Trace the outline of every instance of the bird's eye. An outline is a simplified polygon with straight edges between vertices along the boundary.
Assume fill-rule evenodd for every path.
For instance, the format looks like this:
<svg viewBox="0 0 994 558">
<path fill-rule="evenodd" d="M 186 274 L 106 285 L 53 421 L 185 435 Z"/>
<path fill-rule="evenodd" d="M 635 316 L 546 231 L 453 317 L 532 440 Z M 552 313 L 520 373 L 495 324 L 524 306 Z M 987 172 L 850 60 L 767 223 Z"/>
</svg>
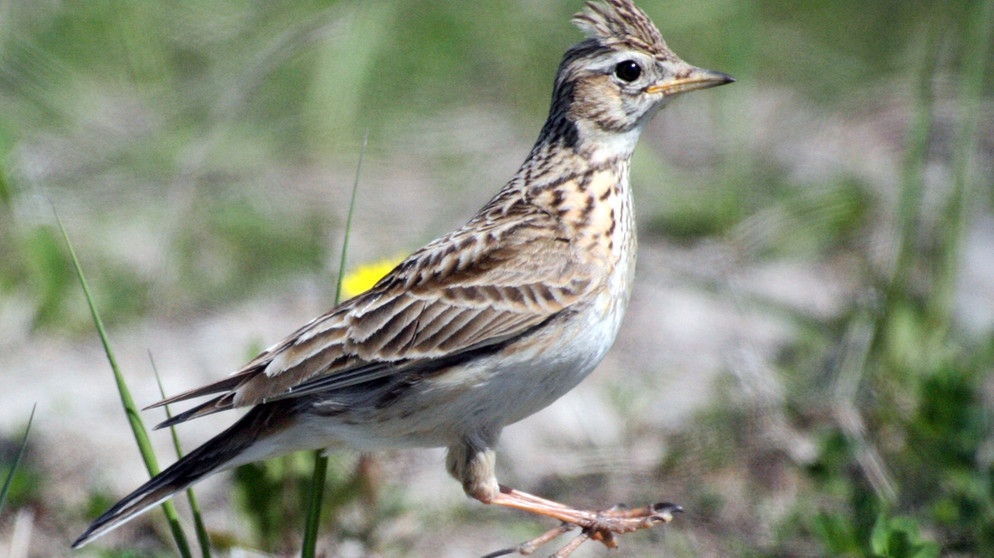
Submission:
<svg viewBox="0 0 994 558">
<path fill-rule="evenodd" d="M 617 64 L 615 68 L 614 73 L 618 78 L 625 82 L 630 83 L 635 81 L 641 76 L 642 70 L 641 66 L 633 60 L 626 60 Z"/>
</svg>

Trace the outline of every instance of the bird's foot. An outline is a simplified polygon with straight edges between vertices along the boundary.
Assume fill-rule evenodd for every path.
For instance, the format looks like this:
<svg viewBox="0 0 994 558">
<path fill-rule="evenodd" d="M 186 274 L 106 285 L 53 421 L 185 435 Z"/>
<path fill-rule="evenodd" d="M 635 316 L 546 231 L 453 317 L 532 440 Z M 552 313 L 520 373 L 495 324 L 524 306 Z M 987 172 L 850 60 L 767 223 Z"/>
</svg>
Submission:
<svg viewBox="0 0 994 558">
<path fill-rule="evenodd" d="M 530 555 L 543 545 L 568 532 L 578 528 L 582 531 L 550 558 L 567 558 L 588 539 L 598 541 L 610 548 L 618 547 L 616 536 L 670 522 L 675 514 L 682 511 L 681 506 L 670 503 L 660 503 L 639 508 L 629 508 L 619 505 L 606 510 L 597 511 L 577 510 L 556 502 L 501 486 L 501 493 L 492 503 L 515 508 L 559 519 L 562 524 L 531 540 L 512 548 L 505 549 L 489 554 L 483 558 L 494 558 L 513 554 Z"/>
</svg>

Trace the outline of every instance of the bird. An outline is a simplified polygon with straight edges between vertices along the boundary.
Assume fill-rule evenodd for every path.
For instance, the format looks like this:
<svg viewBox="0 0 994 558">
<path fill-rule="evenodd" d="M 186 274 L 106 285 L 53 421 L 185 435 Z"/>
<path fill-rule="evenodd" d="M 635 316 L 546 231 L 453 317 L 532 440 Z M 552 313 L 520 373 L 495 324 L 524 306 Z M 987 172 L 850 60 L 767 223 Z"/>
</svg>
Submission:
<svg viewBox="0 0 994 558">
<path fill-rule="evenodd" d="M 122 499 L 92 523 L 71 546 L 79 548 L 212 474 L 298 450 L 446 447 L 445 467 L 472 499 L 557 519 L 561 524 L 536 539 L 488 556 L 527 552 L 572 529 L 581 532 L 555 556 L 566 556 L 587 539 L 615 547 L 617 535 L 668 522 L 681 507 L 667 503 L 629 509 L 581 510 L 500 484 L 495 473 L 495 451 L 502 429 L 541 410 L 577 386 L 602 361 L 617 336 L 631 294 L 636 260 L 636 233 L 629 164 L 641 132 L 655 113 L 681 94 L 734 82 L 728 74 L 689 65 L 672 52 L 647 14 L 630 0 L 591 0 L 572 20 L 586 38 L 566 51 L 556 73 L 549 114 L 530 153 L 513 177 L 464 225 L 413 252 L 369 290 L 339 304 L 287 336 L 224 379 L 165 399 L 148 408 L 207 397 L 156 427 L 162 428 L 225 410 L 248 408 L 241 418 Z"/>
</svg>

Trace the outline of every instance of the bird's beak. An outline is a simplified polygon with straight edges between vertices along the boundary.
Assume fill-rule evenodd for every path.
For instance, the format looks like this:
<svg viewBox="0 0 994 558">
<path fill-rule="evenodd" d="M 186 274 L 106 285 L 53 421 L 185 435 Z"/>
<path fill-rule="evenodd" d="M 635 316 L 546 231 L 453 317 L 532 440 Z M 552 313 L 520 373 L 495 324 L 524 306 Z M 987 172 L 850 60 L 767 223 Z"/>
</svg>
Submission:
<svg viewBox="0 0 994 558">
<path fill-rule="evenodd" d="M 734 78 L 722 72 L 693 67 L 686 71 L 679 72 L 678 77 L 666 78 L 648 87 L 645 92 L 652 93 L 662 93 L 666 95 L 670 95 L 714 87 L 734 82 Z"/>
</svg>

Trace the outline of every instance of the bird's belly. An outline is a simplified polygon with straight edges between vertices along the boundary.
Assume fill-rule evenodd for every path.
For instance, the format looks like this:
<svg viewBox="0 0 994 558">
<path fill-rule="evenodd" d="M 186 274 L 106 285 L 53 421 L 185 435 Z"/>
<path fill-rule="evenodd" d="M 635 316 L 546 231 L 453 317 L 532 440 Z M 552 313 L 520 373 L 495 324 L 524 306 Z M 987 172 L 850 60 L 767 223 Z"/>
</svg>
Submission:
<svg viewBox="0 0 994 558">
<path fill-rule="evenodd" d="M 562 317 L 561 322 L 553 322 L 520 343 L 506 349 L 506 362 L 497 373 L 491 376 L 488 389 L 493 395 L 481 406 L 481 414 L 502 417 L 501 426 L 516 422 L 542 409 L 571 390 L 596 368 L 613 344 L 620 325 L 623 308 L 614 302 L 598 301 L 601 307 L 594 305 L 580 312 Z"/>
</svg>

